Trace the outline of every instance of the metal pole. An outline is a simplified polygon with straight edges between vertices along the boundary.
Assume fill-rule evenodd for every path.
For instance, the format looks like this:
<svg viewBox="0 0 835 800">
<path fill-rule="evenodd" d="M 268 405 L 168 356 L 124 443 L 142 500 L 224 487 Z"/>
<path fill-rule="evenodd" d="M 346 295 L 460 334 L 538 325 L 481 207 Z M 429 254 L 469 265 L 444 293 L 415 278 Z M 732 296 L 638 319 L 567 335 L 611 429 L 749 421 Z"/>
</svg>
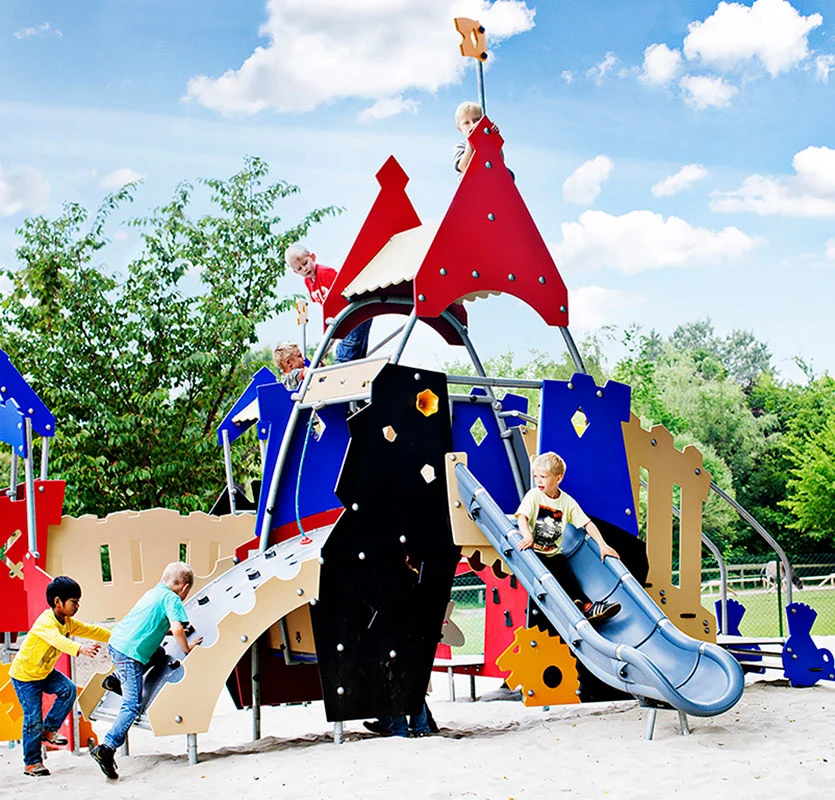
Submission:
<svg viewBox="0 0 835 800">
<path fill-rule="evenodd" d="M 570 332 L 567 327 L 560 327 L 560 331 L 563 337 L 565 344 L 577 370 L 582 373 L 588 374 L 582 358 Z"/>
<path fill-rule="evenodd" d="M 343 735 L 344 727 L 342 721 L 334 721 L 333 735 L 334 743 L 337 745 L 341 745 L 343 742 Z"/>
<path fill-rule="evenodd" d="M 25 476 L 25 485 L 28 537 L 28 544 L 29 550 L 37 561 L 40 556 L 37 550 L 37 538 L 33 460 L 32 445 L 32 422 L 30 417 L 24 417 L 26 456 L 24 460 Z"/>
<path fill-rule="evenodd" d="M 477 70 L 478 84 L 479 102 L 482 110 L 482 114 L 486 115 L 486 105 L 484 85 L 483 66 L 483 62 L 479 59 L 477 59 Z"/>
<path fill-rule="evenodd" d="M 649 708 L 648 713 L 645 736 L 646 740 L 652 740 L 653 738 L 657 714 L 657 708 Z"/>
<path fill-rule="evenodd" d="M 393 364 L 398 364 L 403 352 L 417 321 L 417 311 L 415 306 L 410 314 L 408 320 L 402 328 L 402 333 L 401 338 L 394 352 L 388 361 Z"/>
<path fill-rule="evenodd" d="M 188 762 L 190 766 L 195 766 L 198 762 L 197 739 L 197 734 L 193 733 L 189 733 L 187 736 L 187 742 Z"/>
<path fill-rule="evenodd" d="M 12 448 L 11 461 L 11 466 L 10 487 L 9 494 L 10 500 L 15 501 L 17 500 L 17 488 L 19 479 L 18 475 L 19 465 L 17 455 Z"/>
<path fill-rule="evenodd" d="M 40 480 L 46 481 L 48 476 L 49 443 L 49 438 L 44 436 L 41 441 L 41 461 Z"/>
<path fill-rule="evenodd" d="M 79 743 L 80 729 L 78 715 L 78 705 L 76 700 L 73 704 L 71 712 L 72 748 L 72 752 L 75 756 L 80 754 L 80 741 Z M 75 685 L 77 683 L 76 664 L 76 658 L 70 658 L 70 678 Z"/>
<path fill-rule="evenodd" d="M 483 386 L 511 388 L 518 388 L 541 389 L 543 384 L 542 380 L 503 378 L 498 378 L 482 376 L 463 376 L 451 375 L 447 377 L 447 384 L 460 385 Z"/>
<path fill-rule="evenodd" d="M 231 448 L 228 431 L 224 428 L 222 432 L 223 451 L 228 495 L 229 497 L 230 508 L 232 515 L 237 516 L 235 497 L 235 491 L 232 467 Z"/>
<path fill-rule="evenodd" d="M 786 584 L 786 605 L 792 604 L 791 564 L 786 554 L 782 548 L 776 541 L 754 517 L 742 506 L 711 480 L 710 489 L 731 505 L 742 518 L 751 525 L 758 534 L 768 543 L 778 556 L 783 565 L 787 577 Z"/>
<path fill-rule="evenodd" d="M 367 352 L 366 357 L 369 357 L 380 349 L 389 342 L 400 334 L 405 329 L 405 324 L 404 324 L 383 339 Z"/>
<path fill-rule="evenodd" d="M 261 737 L 261 696 L 259 662 L 259 651 L 258 640 L 256 639 L 251 648 L 251 680 L 252 702 L 252 741 L 258 741 Z"/>
</svg>

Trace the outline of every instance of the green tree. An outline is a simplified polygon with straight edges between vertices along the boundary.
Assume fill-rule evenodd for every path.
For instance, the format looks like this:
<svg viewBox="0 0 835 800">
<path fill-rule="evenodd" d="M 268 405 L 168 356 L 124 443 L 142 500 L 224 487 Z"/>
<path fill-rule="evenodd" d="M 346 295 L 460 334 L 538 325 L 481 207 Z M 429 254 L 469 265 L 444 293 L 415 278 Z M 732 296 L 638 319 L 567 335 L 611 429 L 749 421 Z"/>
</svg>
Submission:
<svg viewBox="0 0 835 800">
<path fill-rule="evenodd" d="M 23 241 L 17 252 L 19 268 L 5 271 L 14 288 L 2 301 L 4 322 L 0 344 L 57 417 L 58 430 L 51 460 L 52 474 L 68 481 L 68 512 L 105 514 L 118 509 L 162 506 L 185 511 L 207 509 L 224 482 L 214 431 L 225 411 L 251 376 L 241 368 L 261 323 L 290 308 L 293 299 L 279 296 L 279 282 L 284 273 L 283 252 L 289 243 L 304 236 L 312 225 L 339 211 L 333 207 L 314 210 L 284 233 L 274 206 L 300 189 L 282 181 L 266 184 L 268 165 L 259 158 L 247 158 L 242 169 L 228 180 L 210 179 L 200 182 L 208 191 L 212 212 L 195 219 L 189 215 L 195 187 L 180 183 L 169 203 L 129 223 L 141 233 L 142 249 L 119 276 L 100 259 L 108 243 L 105 231 L 113 213 L 132 200 L 138 188 L 132 184 L 107 197 L 91 219 L 84 208 L 68 203 L 58 218 L 30 217 L 18 232 Z M 236 447 L 238 462 L 255 462 L 255 455 Z"/>
</svg>

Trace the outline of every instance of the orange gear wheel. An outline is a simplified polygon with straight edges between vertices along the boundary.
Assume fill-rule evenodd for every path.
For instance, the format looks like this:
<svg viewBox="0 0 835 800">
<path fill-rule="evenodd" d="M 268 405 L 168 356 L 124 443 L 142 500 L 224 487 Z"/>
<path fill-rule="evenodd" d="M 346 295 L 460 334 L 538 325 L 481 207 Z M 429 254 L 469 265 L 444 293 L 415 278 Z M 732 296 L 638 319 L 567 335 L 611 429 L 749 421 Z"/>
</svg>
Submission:
<svg viewBox="0 0 835 800">
<path fill-rule="evenodd" d="M 514 641 L 495 661 L 498 668 L 509 673 L 506 682 L 511 689 L 521 686 L 524 705 L 537 706 L 579 703 L 579 681 L 575 660 L 569 648 L 560 638 L 534 628 L 519 627 L 515 632 Z"/>
</svg>

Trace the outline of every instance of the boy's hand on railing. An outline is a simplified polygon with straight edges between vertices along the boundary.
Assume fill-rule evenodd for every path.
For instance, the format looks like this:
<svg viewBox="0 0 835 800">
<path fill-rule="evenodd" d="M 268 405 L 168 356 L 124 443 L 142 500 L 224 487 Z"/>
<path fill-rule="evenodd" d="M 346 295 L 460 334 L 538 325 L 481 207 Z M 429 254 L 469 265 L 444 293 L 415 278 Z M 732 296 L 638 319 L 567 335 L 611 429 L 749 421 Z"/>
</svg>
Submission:
<svg viewBox="0 0 835 800">
<path fill-rule="evenodd" d="M 528 549 L 532 547 L 534 542 L 533 537 L 530 533 L 522 534 L 522 538 L 518 545 L 518 549 L 521 551 Z"/>
</svg>

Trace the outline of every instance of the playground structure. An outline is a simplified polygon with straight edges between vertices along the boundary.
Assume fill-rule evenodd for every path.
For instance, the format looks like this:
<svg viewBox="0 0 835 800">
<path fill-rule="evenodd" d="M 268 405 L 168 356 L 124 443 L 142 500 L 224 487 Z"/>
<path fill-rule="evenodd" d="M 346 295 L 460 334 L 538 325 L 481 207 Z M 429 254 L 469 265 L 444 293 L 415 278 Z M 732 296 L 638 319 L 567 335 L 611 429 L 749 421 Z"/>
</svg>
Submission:
<svg viewBox="0 0 835 800">
<path fill-rule="evenodd" d="M 711 716 L 732 708 L 743 692 L 742 660 L 760 643 L 737 640 L 730 650 L 715 645 L 718 633 L 728 637 L 741 618 L 723 583 L 717 615 L 701 606 L 701 550 L 703 543 L 724 563 L 701 529 L 701 508 L 713 486 L 695 447 L 679 452 L 663 427 L 645 431 L 630 410 L 630 387 L 612 381 L 595 386 L 568 329 L 568 291 L 502 157 L 503 141 L 486 115 L 471 136 L 475 154 L 439 226 L 422 224 L 406 193 L 407 175 L 392 156 L 376 175 L 381 188 L 324 304 L 325 332 L 298 391 L 290 395 L 269 370 L 260 370 L 217 430 L 226 466 L 228 515 L 221 517 L 158 510 L 75 520 L 61 517 L 64 485 L 46 479 L 48 447 L 56 422 L 7 358 L 0 352 L 0 438 L 13 447 L 11 488 L 0 493 L 0 540 L 9 574 L 0 573 L 4 604 L 0 624 L 5 632 L 25 631 L 42 607 L 42 589 L 50 574 L 71 573 L 84 587 L 84 618 L 101 621 L 119 617 L 155 582 L 163 564 L 186 555 L 200 577 L 185 608 L 202 644 L 186 658 L 171 638 L 165 641 L 166 657 L 145 675 L 145 710 L 138 723 L 159 735 L 187 734 L 190 762 L 197 761 L 197 735 L 207 730 L 218 695 L 227 687 L 238 706 L 253 708 L 253 738 L 260 736 L 260 706 L 321 699 L 339 741 L 344 721 L 418 712 L 437 657 L 444 668 L 505 678 L 533 706 L 631 695 L 651 709 L 646 736 L 651 739 L 657 708 L 675 709 L 686 733 L 686 715 Z M 565 550 L 586 593 L 622 603 L 622 613 L 595 629 L 590 625 L 532 552 L 518 552 L 515 523 L 508 519 L 528 486 L 528 458 L 540 450 L 557 450 L 571 466 L 563 483 L 624 558 L 601 563 L 594 544 L 572 528 L 565 532 Z M 498 293 L 514 295 L 559 330 L 578 371 L 570 381 L 515 381 L 487 376 L 467 330 L 466 302 Z M 483 661 L 458 665 L 441 639 L 454 575 L 468 568 L 481 573 L 489 594 Z M 384 313 L 406 317 L 390 354 L 334 366 L 320 365 L 329 344 L 358 324 Z M 784 670 L 796 686 L 834 677 L 831 654 L 814 646 L 810 634 L 814 611 L 792 601 L 790 582 L 786 589 L 790 615 L 799 621 L 782 652 Z M 402 354 L 418 320 L 469 353 L 476 376 L 455 376 L 402 365 Z M 252 427 L 261 443 L 264 471 L 255 514 L 240 513 L 229 448 Z M 90 680 L 78 699 L 85 719 L 108 720 L 118 710 L 119 698 L 103 690 L 99 674 Z M 15 713 L 7 684 L 0 684 L 0 733 Z M 647 482 L 646 544 L 638 538 L 642 469 Z M 524 397 L 495 389 L 539 390 L 540 414 L 532 418 Z M 35 479 L 32 433 L 43 437 L 40 479 Z M 781 549 L 764 531 L 787 572 L 792 568 Z M 678 550 L 680 578 L 672 577 L 673 548 Z M 681 507 L 672 506 L 674 485 L 681 488 Z M 100 566 L 103 552 L 110 563 L 109 581 Z M 24 461 L 25 481 L 18 486 L 18 462 Z M 73 744 L 82 737 L 74 717 Z"/>
</svg>

